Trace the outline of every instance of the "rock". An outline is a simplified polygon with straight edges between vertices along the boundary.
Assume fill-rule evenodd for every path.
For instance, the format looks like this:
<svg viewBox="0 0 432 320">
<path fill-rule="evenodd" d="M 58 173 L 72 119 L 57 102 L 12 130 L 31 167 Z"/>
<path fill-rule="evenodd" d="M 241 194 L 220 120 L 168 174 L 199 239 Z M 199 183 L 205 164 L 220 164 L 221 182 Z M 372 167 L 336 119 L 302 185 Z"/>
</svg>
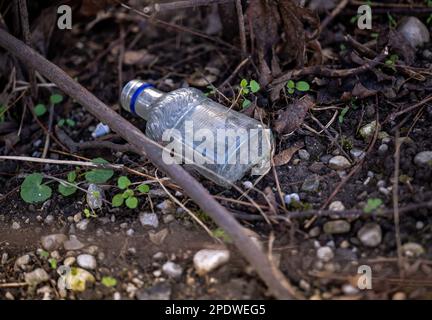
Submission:
<svg viewBox="0 0 432 320">
<path fill-rule="evenodd" d="M 50 234 L 52 235 L 43 236 L 41 239 L 41 243 L 44 250 L 49 251 L 53 251 L 59 249 L 62 245 L 67 239 L 67 236 L 63 234 Z"/>
<path fill-rule="evenodd" d="M 298 152 L 298 154 L 299 158 L 305 161 L 308 161 L 310 159 L 310 155 L 308 151 L 305 149 L 300 149 Z"/>
<path fill-rule="evenodd" d="M 377 123 L 376 121 L 372 121 L 361 128 L 359 132 L 363 139 L 367 141 L 371 139 L 374 134 L 377 127 Z"/>
<path fill-rule="evenodd" d="M 70 272 L 66 272 L 64 276 L 59 277 L 57 284 L 58 288 L 63 290 L 67 288 L 68 289 L 77 292 L 81 292 L 85 291 L 88 283 L 94 283 L 95 279 L 93 275 L 88 271 L 78 267 L 74 267 Z M 59 274 L 61 272 L 58 270 Z"/>
<path fill-rule="evenodd" d="M 253 187 L 253 183 L 250 181 L 244 181 L 243 183 L 243 187 L 247 190 L 252 189 Z"/>
<path fill-rule="evenodd" d="M 345 208 L 344 204 L 340 201 L 333 201 L 329 206 L 329 210 L 336 211 L 344 211 L 345 209 Z"/>
<path fill-rule="evenodd" d="M 133 236 L 135 231 L 133 230 L 135 229 L 129 229 L 126 231 L 126 235 L 129 236 Z"/>
<path fill-rule="evenodd" d="M 77 264 L 81 267 L 85 269 L 91 269 L 89 270 L 95 269 L 97 264 L 94 256 L 87 254 L 82 254 L 77 257 Z"/>
<path fill-rule="evenodd" d="M 409 257 L 418 257 L 424 254 L 425 252 L 424 248 L 419 244 L 417 243 L 412 242 L 408 242 L 408 243 L 403 244 L 401 249 L 404 254 Z"/>
<path fill-rule="evenodd" d="M 309 234 L 308 232 L 309 237 L 313 238 L 319 236 L 320 232 L 320 227 L 316 226 L 317 227 L 312 227 L 314 228 L 310 229 Z"/>
<path fill-rule="evenodd" d="M 389 148 L 387 144 L 381 144 L 378 149 L 378 153 L 381 155 L 385 155 L 387 152 Z"/>
<path fill-rule="evenodd" d="M 320 182 L 319 180 L 319 176 L 315 174 L 313 175 L 311 175 L 306 178 L 302 185 L 302 190 L 305 191 L 310 192 L 314 192 L 318 190 Z"/>
<path fill-rule="evenodd" d="M 41 283 L 49 280 L 49 276 L 45 270 L 41 268 L 38 268 L 33 271 L 28 273 L 26 273 L 24 274 L 25 280 L 25 282 L 31 286 L 36 286 Z"/>
<path fill-rule="evenodd" d="M 20 268 L 25 266 L 30 263 L 31 259 L 30 255 L 26 254 L 16 259 L 15 263 L 15 267 Z"/>
<path fill-rule="evenodd" d="M 340 234 L 349 232 L 351 227 L 349 222 L 348 222 L 344 220 L 335 220 L 333 221 L 329 221 L 324 224 L 323 229 L 326 234 Z"/>
<path fill-rule="evenodd" d="M 0 264 L 2 265 L 6 264 L 7 261 L 9 256 L 7 252 L 4 252 L 1 257 L 1 259 Z"/>
<path fill-rule="evenodd" d="M 425 224 L 421 221 L 417 221 L 416 224 L 416 229 L 420 230 L 424 228 Z"/>
<path fill-rule="evenodd" d="M 20 224 L 19 223 L 14 221 L 12 224 L 11 228 L 14 230 L 17 230 L 21 228 Z"/>
<path fill-rule="evenodd" d="M 317 251 L 317 255 L 318 259 L 323 260 L 321 261 L 327 262 L 333 259 L 334 255 L 333 251 L 330 247 L 326 246 L 322 246 L 324 247 L 320 247 Z"/>
<path fill-rule="evenodd" d="M 103 190 L 97 185 L 95 184 L 89 184 L 86 195 L 86 199 L 87 203 L 91 209 L 95 210 L 101 208 L 103 204 L 104 194 Z"/>
<path fill-rule="evenodd" d="M 166 214 L 168 215 L 164 215 L 163 217 L 163 221 L 166 225 L 167 224 L 175 220 L 175 219 L 174 215 L 170 214 Z"/>
<path fill-rule="evenodd" d="M 332 157 L 329 161 L 329 167 L 335 170 L 344 170 L 350 167 L 351 165 L 351 164 L 348 159 L 343 156 L 334 156 L 336 157 Z"/>
<path fill-rule="evenodd" d="M 136 293 L 136 298 L 139 300 L 170 300 L 172 290 L 170 284 L 166 282 L 162 282 L 157 284 L 152 287 L 139 290 Z"/>
<path fill-rule="evenodd" d="M 88 219 L 84 219 L 82 220 L 77 223 L 76 224 L 76 228 L 82 231 L 88 230 L 87 229 L 90 222 L 90 220 Z"/>
<path fill-rule="evenodd" d="M 183 270 L 181 266 L 171 261 L 167 261 L 162 267 L 162 271 L 167 275 L 170 277 L 175 278 L 177 278 L 181 276 L 183 272 Z"/>
<path fill-rule="evenodd" d="M 79 241 L 76 237 L 72 237 L 71 235 L 71 238 L 63 243 L 63 246 L 66 251 L 70 251 L 79 250 L 83 248 L 84 248 L 84 244 Z"/>
<path fill-rule="evenodd" d="M 359 293 L 359 289 L 356 288 L 350 284 L 344 284 L 342 287 L 342 291 L 347 295 L 354 295 Z"/>
<path fill-rule="evenodd" d="M 406 300 L 407 297 L 405 293 L 403 292 L 397 292 L 392 296 L 392 300 Z"/>
<path fill-rule="evenodd" d="M 432 166 L 432 151 L 422 151 L 416 155 L 414 159 L 414 163 L 419 166 Z"/>
<path fill-rule="evenodd" d="M 375 247 L 379 245 L 381 243 L 382 239 L 382 231 L 380 226 L 376 223 L 367 223 L 358 231 L 357 236 L 359 240 L 360 240 L 362 244 L 368 247 Z"/>
<path fill-rule="evenodd" d="M 152 213 L 140 213 L 139 216 L 139 220 L 142 226 L 147 227 L 149 227 L 158 228 L 159 224 L 158 216 L 156 214 Z"/>
<path fill-rule="evenodd" d="M 230 257 L 229 251 L 224 249 L 216 250 L 218 249 L 203 249 L 199 251 L 194 255 L 193 261 L 196 271 L 199 275 L 203 275 L 208 273 L 214 270 L 228 261 Z"/>
<path fill-rule="evenodd" d="M 63 265 L 66 266 L 71 266 L 75 263 L 76 259 L 75 257 L 68 257 L 63 261 Z"/>
<path fill-rule="evenodd" d="M 350 154 L 354 159 L 359 160 L 363 159 L 365 155 L 365 152 L 363 150 L 355 148 L 354 148 L 350 150 Z"/>
<path fill-rule="evenodd" d="M 410 16 L 412 17 L 407 17 L 402 20 L 397 29 L 399 33 L 403 35 L 405 39 L 409 42 L 412 47 L 415 48 L 424 45 L 430 41 L 430 34 L 427 27 L 416 17 Z"/>
<path fill-rule="evenodd" d="M 156 207 L 161 210 L 163 214 L 170 214 L 168 213 L 174 214 L 176 210 L 176 208 L 173 202 L 169 200 L 164 200 L 163 202 L 159 203 Z"/>
<path fill-rule="evenodd" d="M 296 193 L 293 193 L 285 195 L 284 200 L 284 202 L 288 205 L 292 203 L 298 203 L 300 200 L 300 198 L 298 194 Z"/>
</svg>

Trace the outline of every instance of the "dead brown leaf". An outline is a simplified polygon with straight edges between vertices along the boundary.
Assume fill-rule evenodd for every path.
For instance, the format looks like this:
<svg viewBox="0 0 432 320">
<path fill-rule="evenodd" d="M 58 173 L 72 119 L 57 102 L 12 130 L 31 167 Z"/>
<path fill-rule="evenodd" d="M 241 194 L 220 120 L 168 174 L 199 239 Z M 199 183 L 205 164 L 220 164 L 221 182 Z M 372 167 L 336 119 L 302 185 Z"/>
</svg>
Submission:
<svg viewBox="0 0 432 320">
<path fill-rule="evenodd" d="M 123 61 L 125 65 L 136 65 L 134 64 L 145 65 L 152 63 L 156 57 L 155 55 L 151 54 L 147 51 L 147 50 L 144 49 L 140 50 L 127 50 L 124 54 Z"/>
<path fill-rule="evenodd" d="M 303 146 L 299 144 L 300 145 L 295 145 L 289 148 L 284 150 L 276 155 L 273 159 L 275 167 L 276 166 L 281 166 L 287 164 L 298 150 L 302 148 Z"/>
<path fill-rule="evenodd" d="M 273 127 L 276 132 L 280 134 L 287 134 L 291 133 L 300 127 L 303 122 L 306 115 L 308 111 L 314 104 L 313 100 L 308 95 L 293 104 L 289 105 L 279 116 L 277 120 L 273 122 Z"/>
</svg>

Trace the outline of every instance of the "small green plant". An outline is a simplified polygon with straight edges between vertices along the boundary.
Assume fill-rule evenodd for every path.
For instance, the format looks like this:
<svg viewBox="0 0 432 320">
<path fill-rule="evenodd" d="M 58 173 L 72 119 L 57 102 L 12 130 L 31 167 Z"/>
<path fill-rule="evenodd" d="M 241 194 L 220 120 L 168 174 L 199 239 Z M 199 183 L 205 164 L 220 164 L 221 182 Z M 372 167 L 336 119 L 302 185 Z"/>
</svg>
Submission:
<svg viewBox="0 0 432 320">
<path fill-rule="evenodd" d="M 260 86 L 258 82 L 254 80 L 250 80 L 249 83 L 246 79 L 242 79 L 240 83 L 240 93 L 243 97 L 242 108 L 246 108 L 250 106 L 251 102 L 250 100 L 244 97 L 244 95 L 246 95 L 250 93 L 256 93 L 260 90 Z"/>
<path fill-rule="evenodd" d="M 342 124 L 344 120 L 345 116 L 349 110 L 350 108 L 349 106 L 345 106 L 342 110 L 340 114 L 339 115 L 338 120 L 340 124 Z"/>
<path fill-rule="evenodd" d="M 41 103 L 37 104 L 34 108 L 34 111 L 36 115 L 36 116 L 40 117 L 44 115 L 47 111 L 47 109 L 45 105 Z"/>
<path fill-rule="evenodd" d="M 232 240 L 228 234 L 222 229 L 220 228 L 218 228 L 212 231 L 213 236 L 227 243 L 231 243 L 232 241 Z"/>
<path fill-rule="evenodd" d="M 76 171 L 72 171 L 68 173 L 67 178 L 67 183 L 60 182 L 58 186 L 58 190 L 62 195 L 66 197 L 71 195 L 75 193 L 77 189 L 77 188 L 74 182 L 75 182 L 77 176 Z"/>
<path fill-rule="evenodd" d="M 387 13 L 388 23 L 388 24 L 390 28 L 395 28 L 397 26 L 397 22 L 395 18 L 389 13 Z"/>
<path fill-rule="evenodd" d="M 394 54 L 393 54 L 385 61 L 385 65 L 389 68 L 396 72 L 396 63 L 399 58 L 398 55 Z"/>
<path fill-rule="evenodd" d="M 374 211 L 380 207 L 382 205 L 383 201 L 379 198 L 369 198 L 366 205 L 363 209 L 364 212 L 366 213 L 370 213 Z"/>
<path fill-rule="evenodd" d="M 92 169 L 92 170 L 85 173 L 85 178 L 89 183 L 93 183 L 98 184 L 107 182 L 113 175 L 114 173 L 115 172 L 111 169 L 103 169 L 95 168 L 97 169 Z M 109 162 L 102 158 L 96 158 L 92 160 L 92 162 L 98 164 L 109 164 L 107 163 Z"/>
<path fill-rule="evenodd" d="M 287 83 L 288 93 L 290 94 L 294 94 L 295 92 L 295 90 L 302 92 L 307 92 L 310 90 L 310 86 L 308 82 L 304 81 L 302 81 L 294 82 L 293 80 L 289 80 Z"/>
<path fill-rule="evenodd" d="M 63 96 L 60 94 L 52 94 L 50 97 L 50 103 L 52 103 L 54 105 L 61 103 L 63 100 Z"/>
<path fill-rule="evenodd" d="M 214 95 L 216 92 L 215 87 L 211 85 L 209 85 L 205 88 L 207 88 L 207 92 L 205 92 L 206 97 L 207 96 Z"/>
<path fill-rule="evenodd" d="M 50 187 L 42 183 L 43 178 L 42 174 L 38 173 L 33 173 L 26 177 L 21 185 L 20 195 L 23 200 L 28 203 L 35 203 L 42 202 L 50 198 L 52 194 L 52 191 Z"/>
<path fill-rule="evenodd" d="M 139 201 L 135 194 L 134 190 L 128 188 L 132 185 L 132 184 L 128 177 L 124 176 L 120 176 L 117 181 L 117 185 L 119 189 L 124 190 L 122 193 L 115 194 L 112 199 L 112 207 L 119 207 L 125 204 L 128 208 L 133 209 L 137 208 Z M 149 186 L 145 184 L 141 184 L 135 189 L 142 193 L 146 193 L 150 190 Z"/>
<path fill-rule="evenodd" d="M 103 278 L 102 276 L 101 282 L 104 286 L 109 288 L 111 287 L 115 287 L 117 284 L 117 280 L 114 278 L 110 276 L 104 276 Z"/>
<path fill-rule="evenodd" d="M 49 257 L 49 252 L 45 251 L 46 250 L 41 250 L 40 252 L 39 250 L 39 255 L 41 258 L 45 258 L 45 259 Z"/>
<path fill-rule="evenodd" d="M 60 119 L 57 123 L 57 125 L 60 127 L 64 127 L 62 126 L 66 125 L 70 127 L 74 127 L 76 125 L 75 121 L 69 118 L 64 119 L 63 117 L 62 119 Z"/>
<path fill-rule="evenodd" d="M 94 212 L 94 211 L 87 208 L 86 207 L 83 211 L 83 213 L 85 217 L 86 218 L 88 219 L 93 217 L 94 218 L 98 217 L 97 216 Z"/>
<path fill-rule="evenodd" d="M 50 258 L 48 261 L 50 265 L 51 268 L 55 270 L 57 269 L 57 264 L 58 266 L 57 260 L 54 258 Z"/>
</svg>

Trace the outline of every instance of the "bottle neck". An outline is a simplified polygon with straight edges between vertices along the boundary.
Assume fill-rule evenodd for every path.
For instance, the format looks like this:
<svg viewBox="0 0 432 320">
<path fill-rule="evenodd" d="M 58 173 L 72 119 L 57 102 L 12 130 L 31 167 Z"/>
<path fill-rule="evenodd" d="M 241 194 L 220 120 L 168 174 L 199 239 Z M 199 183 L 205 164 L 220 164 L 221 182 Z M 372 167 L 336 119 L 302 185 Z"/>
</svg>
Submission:
<svg viewBox="0 0 432 320">
<path fill-rule="evenodd" d="M 121 94 L 120 102 L 123 108 L 129 112 L 136 114 L 146 120 L 150 119 L 149 118 L 151 109 L 154 102 L 161 98 L 164 94 L 164 93 L 156 89 L 151 85 L 140 80 L 130 80 L 124 87 Z"/>
</svg>

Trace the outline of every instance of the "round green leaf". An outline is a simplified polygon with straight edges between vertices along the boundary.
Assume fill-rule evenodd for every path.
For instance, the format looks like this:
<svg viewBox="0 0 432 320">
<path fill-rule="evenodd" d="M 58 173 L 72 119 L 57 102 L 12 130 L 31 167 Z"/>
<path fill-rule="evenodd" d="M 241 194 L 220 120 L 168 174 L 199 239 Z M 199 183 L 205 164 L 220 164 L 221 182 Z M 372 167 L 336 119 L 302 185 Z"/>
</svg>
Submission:
<svg viewBox="0 0 432 320">
<path fill-rule="evenodd" d="M 47 111 L 47 109 L 45 105 L 43 104 L 38 104 L 34 107 L 34 111 L 36 115 L 37 116 L 39 117 L 44 115 Z"/>
<path fill-rule="evenodd" d="M 260 90 L 260 86 L 258 82 L 254 80 L 251 80 L 249 84 L 249 86 L 251 90 L 252 93 L 255 93 L 259 91 Z"/>
<path fill-rule="evenodd" d="M 289 88 L 288 91 L 289 94 L 292 94 L 296 91 L 292 88 Z"/>
<path fill-rule="evenodd" d="M 85 178 L 88 182 L 97 184 L 100 183 L 104 183 L 106 182 L 113 176 L 114 172 L 112 169 L 93 169 L 90 171 L 86 172 L 85 177 Z M 106 164 L 108 163 L 105 159 L 101 158 L 97 158 L 92 160 L 93 163 Z"/>
<path fill-rule="evenodd" d="M 72 119 L 66 119 L 66 124 L 70 127 L 74 127 L 76 124 L 76 122 Z"/>
<path fill-rule="evenodd" d="M 53 104 L 57 104 L 63 101 L 63 96 L 59 94 L 54 94 L 50 96 L 50 102 Z"/>
<path fill-rule="evenodd" d="M 307 82 L 303 81 L 300 81 L 296 83 L 296 89 L 302 92 L 306 92 L 310 90 L 310 86 Z"/>
<path fill-rule="evenodd" d="M 64 196 L 66 197 L 71 195 L 75 193 L 77 189 L 76 186 L 67 185 L 65 184 L 59 183 L 58 187 L 58 191 Z"/>
<path fill-rule="evenodd" d="M 49 186 L 41 184 L 43 178 L 42 174 L 38 173 L 33 173 L 26 177 L 23 182 L 21 186 L 20 195 L 23 200 L 28 203 L 33 203 L 42 202 L 50 198 L 52 194 L 52 190 Z"/>
<path fill-rule="evenodd" d="M 242 79 L 240 83 L 240 85 L 242 88 L 246 88 L 248 84 L 248 83 L 246 79 Z"/>
<path fill-rule="evenodd" d="M 289 80 L 287 83 L 287 87 L 290 89 L 294 89 L 295 87 L 295 82 L 293 80 Z"/>
<path fill-rule="evenodd" d="M 120 189 L 124 189 L 128 188 L 131 184 L 131 181 L 127 178 L 129 177 L 123 176 L 122 176 L 118 178 L 118 183 L 117 181 L 118 186 Z"/>
<path fill-rule="evenodd" d="M 114 196 L 112 200 L 112 206 L 115 207 L 120 207 L 123 203 L 124 199 L 122 195 L 123 194 L 118 194 L 114 195 Z"/>
<path fill-rule="evenodd" d="M 127 198 L 125 202 L 127 207 L 131 209 L 135 209 L 138 205 L 138 199 L 136 197 L 132 196 L 128 198 Z"/>
<path fill-rule="evenodd" d="M 61 127 L 65 124 L 65 119 L 60 119 L 57 124 L 60 128 Z"/>
<path fill-rule="evenodd" d="M 76 179 L 76 175 L 77 177 L 76 171 L 72 171 L 68 173 L 67 177 L 67 181 L 71 183 L 75 181 Z"/>
<path fill-rule="evenodd" d="M 124 191 L 122 195 L 123 198 L 125 199 L 134 195 L 134 191 L 130 189 L 128 189 Z"/>
<path fill-rule="evenodd" d="M 102 277 L 101 282 L 104 286 L 109 287 L 113 287 L 117 285 L 117 280 L 115 278 L 107 276 L 103 276 L 105 277 Z"/>
<path fill-rule="evenodd" d="M 251 101 L 247 99 L 244 99 L 244 100 L 242 104 L 242 108 L 246 108 L 250 106 L 251 105 Z"/>
<path fill-rule="evenodd" d="M 138 186 L 138 191 L 142 193 L 148 193 L 150 189 L 150 187 L 146 184 L 142 184 Z"/>
</svg>

